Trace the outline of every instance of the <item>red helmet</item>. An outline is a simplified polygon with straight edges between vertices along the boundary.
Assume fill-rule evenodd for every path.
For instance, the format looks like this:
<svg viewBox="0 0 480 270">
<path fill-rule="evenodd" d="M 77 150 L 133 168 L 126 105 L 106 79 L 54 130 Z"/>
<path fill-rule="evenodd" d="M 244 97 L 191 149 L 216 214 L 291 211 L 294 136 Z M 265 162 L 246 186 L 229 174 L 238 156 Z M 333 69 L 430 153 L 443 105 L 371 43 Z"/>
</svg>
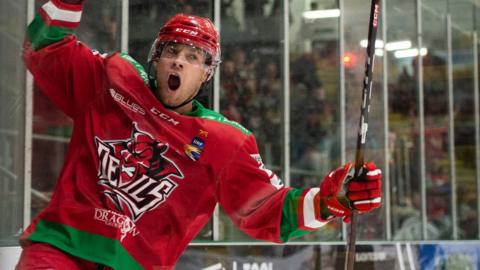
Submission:
<svg viewBox="0 0 480 270">
<path fill-rule="evenodd" d="M 157 57 L 162 44 L 169 42 L 173 42 L 185 44 L 199 48 L 207 52 L 211 59 L 208 64 L 209 66 L 209 75 L 212 76 L 215 68 L 220 61 L 220 48 L 218 31 L 210 19 L 193 15 L 181 14 L 177 14 L 168 20 L 160 30 L 156 39 L 153 45 L 151 54 L 149 57 L 149 62 Z"/>
</svg>

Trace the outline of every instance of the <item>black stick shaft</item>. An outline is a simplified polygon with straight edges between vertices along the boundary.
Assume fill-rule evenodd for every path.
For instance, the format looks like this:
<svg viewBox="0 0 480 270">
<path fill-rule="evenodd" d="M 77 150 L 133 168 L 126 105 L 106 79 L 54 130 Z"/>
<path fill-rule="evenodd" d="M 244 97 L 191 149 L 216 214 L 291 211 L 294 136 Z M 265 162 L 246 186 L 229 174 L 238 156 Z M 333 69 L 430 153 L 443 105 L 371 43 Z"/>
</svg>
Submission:
<svg viewBox="0 0 480 270">
<path fill-rule="evenodd" d="M 355 176 L 358 176 L 364 163 L 364 153 L 366 141 L 366 136 L 368 128 L 368 114 L 370 109 L 370 105 L 372 85 L 372 77 L 374 64 L 376 35 L 380 17 L 380 5 L 379 0 L 372 0 L 370 14 L 368 36 L 367 57 L 365 68 L 365 77 L 363 87 L 361 111 L 357 141 L 355 164 Z M 352 210 L 350 227 L 348 235 L 347 255 L 345 263 L 345 269 L 352 270 L 355 260 L 355 251 L 357 214 L 355 210 Z"/>
</svg>

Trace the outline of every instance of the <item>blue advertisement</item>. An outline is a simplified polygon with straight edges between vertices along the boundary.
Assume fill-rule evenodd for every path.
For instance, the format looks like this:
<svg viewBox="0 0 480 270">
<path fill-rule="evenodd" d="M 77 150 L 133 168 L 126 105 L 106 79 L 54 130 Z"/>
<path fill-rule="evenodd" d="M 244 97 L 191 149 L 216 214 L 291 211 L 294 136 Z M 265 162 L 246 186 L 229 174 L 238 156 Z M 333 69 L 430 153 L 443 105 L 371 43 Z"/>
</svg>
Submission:
<svg viewBox="0 0 480 270">
<path fill-rule="evenodd" d="M 480 243 L 476 242 L 456 242 L 453 243 L 420 244 L 418 247 L 419 258 L 419 262 L 421 269 L 436 269 L 434 270 L 452 269 L 473 270 L 480 269 Z"/>
</svg>

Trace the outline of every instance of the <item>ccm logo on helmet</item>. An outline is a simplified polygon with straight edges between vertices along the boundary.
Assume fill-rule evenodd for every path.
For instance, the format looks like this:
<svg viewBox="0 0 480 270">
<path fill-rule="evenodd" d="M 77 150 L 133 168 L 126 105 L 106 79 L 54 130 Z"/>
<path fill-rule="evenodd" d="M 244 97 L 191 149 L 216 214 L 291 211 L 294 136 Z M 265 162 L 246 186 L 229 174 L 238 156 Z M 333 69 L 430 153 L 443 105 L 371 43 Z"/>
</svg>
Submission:
<svg viewBox="0 0 480 270">
<path fill-rule="evenodd" d="M 180 28 L 177 28 L 176 27 L 175 32 L 179 32 L 188 34 L 192 36 L 197 36 L 198 34 L 198 32 L 196 31 L 191 30 L 187 29 Z"/>
</svg>

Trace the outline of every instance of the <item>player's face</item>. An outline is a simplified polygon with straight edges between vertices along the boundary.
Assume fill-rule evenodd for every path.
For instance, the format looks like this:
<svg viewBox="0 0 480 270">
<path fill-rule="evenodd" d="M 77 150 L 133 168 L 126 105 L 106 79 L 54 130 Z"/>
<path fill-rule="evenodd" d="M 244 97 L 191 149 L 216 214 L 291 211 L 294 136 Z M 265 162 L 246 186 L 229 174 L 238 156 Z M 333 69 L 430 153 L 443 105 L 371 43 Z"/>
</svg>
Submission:
<svg viewBox="0 0 480 270">
<path fill-rule="evenodd" d="M 203 50 L 187 45 L 175 43 L 171 43 L 164 46 L 160 56 L 156 61 L 157 97 L 165 104 L 172 107 L 179 105 L 195 96 L 199 90 L 203 82 L 207 80 L 206 54 Z M 175 110 L 180 113 L 191 111 L 192 102 Z"/>
</svg>

